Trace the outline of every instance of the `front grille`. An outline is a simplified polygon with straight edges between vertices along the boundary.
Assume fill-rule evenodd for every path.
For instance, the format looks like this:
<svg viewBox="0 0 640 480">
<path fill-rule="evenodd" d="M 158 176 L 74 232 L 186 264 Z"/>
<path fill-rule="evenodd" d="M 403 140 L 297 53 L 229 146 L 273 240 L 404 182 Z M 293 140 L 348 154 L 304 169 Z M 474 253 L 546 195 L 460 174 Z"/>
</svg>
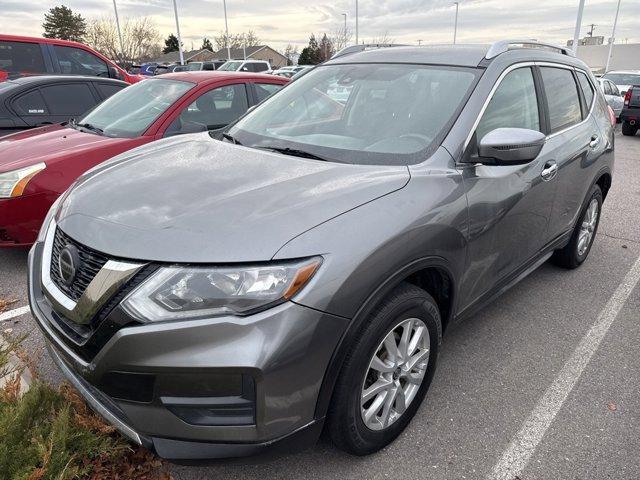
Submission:
<svg viewBox="0 0 640 480">
<path fill-rule="evenodd" d="M 108 257 L 77 242 L 72 239 L 57 227 L 55 234 L 52 249 L 50 271 L 50 275 L 52 280 L 60 290 L 64 292 L 68 297 L 76 301 L 80 298 L 89 284 L 104 265 L 108 261 Z M 63 280 L 58 269 L 58 260 L 60 252 L 63 248 L 69 244 L 74 246 L 78 250 L 81 262 L 76 271 L 76 275 L 71 285 L 67 285 Z"/>
</svg>

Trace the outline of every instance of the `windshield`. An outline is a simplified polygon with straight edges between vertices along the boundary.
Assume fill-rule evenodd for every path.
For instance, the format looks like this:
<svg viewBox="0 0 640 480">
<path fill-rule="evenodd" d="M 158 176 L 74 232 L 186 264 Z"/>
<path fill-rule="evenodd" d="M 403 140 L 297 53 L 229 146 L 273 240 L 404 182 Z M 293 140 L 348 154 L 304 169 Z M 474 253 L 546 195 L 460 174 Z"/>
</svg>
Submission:
<svg viewBox="0 0 640 480">
<path fill-rule="evenodd" d="M 239 69 L 243 62 L 239 61 L 230 61 L 225 63 L 217 70 L 226 71 L 236 71 Z"/>
<path fill-rule="evenodd" d="M 621 73 L 610 73 L 603 75 L 603 77 L 612 81 L 617 85 L 636 85 L 636 84 L 640 85 L 640 74 L 635 74 L 627 73 L 629 74 Z"/>
<path fill-rule="evenodd" d="M 202 69 L 202 63 L 200 62 L 192 62 L 188 64 L 186 70 L 189 71 L 198 71 Z"/>
<path fill-rule="evenodd" d="M 158 78 L 152 78 L 137 83 L 124 89 L 110 97 L 76 123 L 81 125 L 88 124 L 102 130 L 104 135 L 112 137 L 131 138 L 139 136 L 179 98 L 195 86 L 192 83 Z"/>
<path fill-rule="evenodd" d="M 409 164 L 424 161 L 426 150 L 439 143 L 443 134 L 455 118 L 480 73 L 477 69 L 406 64 L 337 64 L 317 67 L 264 102 L 230 129 L 229 134 L 242 144 L 250 147 L 301 150 L 332 161 L 368 164 Z"/>
</svg>

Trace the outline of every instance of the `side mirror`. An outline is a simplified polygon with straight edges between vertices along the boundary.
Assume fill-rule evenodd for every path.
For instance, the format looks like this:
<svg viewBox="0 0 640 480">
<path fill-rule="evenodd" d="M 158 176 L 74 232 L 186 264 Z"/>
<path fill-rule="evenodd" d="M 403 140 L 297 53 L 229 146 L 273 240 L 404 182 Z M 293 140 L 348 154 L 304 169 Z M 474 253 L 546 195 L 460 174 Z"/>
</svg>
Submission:
<svg viewBox="0 0 640 480">
<path fill-rule="evenodd" d="M 119 70 L 116 68 L 112 66 L 110 66 L 109 69 L 109 77 L 115 79 L 122 80 L 122 77 Z"/>
<path fill-rule="evenodd" d="M 545 134 L 534 130 L 518 128 L 498 128 L 486 134 L 479 142 L 479 162 L 491 165 L 511 165 L 524 164 L 533 160 L 538 156 L 544 145 L 546 140 Z"/>
</svg>

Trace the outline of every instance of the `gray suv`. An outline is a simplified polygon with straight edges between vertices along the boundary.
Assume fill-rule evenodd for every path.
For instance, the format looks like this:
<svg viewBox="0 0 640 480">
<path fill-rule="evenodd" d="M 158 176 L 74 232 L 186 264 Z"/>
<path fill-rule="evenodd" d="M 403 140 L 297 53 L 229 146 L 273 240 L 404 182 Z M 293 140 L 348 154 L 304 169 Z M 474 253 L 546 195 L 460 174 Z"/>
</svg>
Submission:
<svg viewBox="0 0 640 480">
<path fill-rule="evenodd" d="M 586 65 L 561 48 L 520 42 L 499 42 L 490 46 L 395 47 L 354 53 L 326 62 L 259 105 L 216 139 L 205 133 L 168 138 L 123 154 L 88 172 L 54 205 L 30 254 L 30 304 L 56 363 L 94 408 L 129 438 L 174 461 L 240 456 L 310 445 L 324 428 L 339 447 L 356 455 L 372 453 L 395 440 L 416 413 L 432 381 L 443 334 L 452 323 L 468 317 L 548 259 L 565 268 L 577 268 L 588 256 L 612 177 L 614 132 L 605 101 Z"/>
</svg>

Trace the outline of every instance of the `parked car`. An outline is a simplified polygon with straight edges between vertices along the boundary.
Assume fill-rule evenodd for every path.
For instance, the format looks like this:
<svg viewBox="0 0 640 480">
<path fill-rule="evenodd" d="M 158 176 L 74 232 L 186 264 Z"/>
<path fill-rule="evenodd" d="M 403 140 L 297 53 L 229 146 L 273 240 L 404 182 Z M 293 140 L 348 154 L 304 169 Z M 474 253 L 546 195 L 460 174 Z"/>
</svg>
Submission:
<svg viewBox="0 0 640 480">
<path fill-rule="evenodd" d="M 619 118 L 622 111 L 623 106 L 624 102 L 623 97 L 617 87 L 612 81 L 602 78 L 597 79 L 599 86 L 603 93 L 608 105 L 610 106 L 613 111 L 617 120 Z"/>
<path fill-rule="evenodd" d="M 158 63 L 152 62 L 150 63 L 143 63 L 140 67 L 139 74 L 146 76 L 153 76 L 155 73 L 156 68 L 158 67 Z"/>
<path fill-rule="evenodd" d="M 287 83 L 286 79 L 266 75 L 210 72 L 185 72 L 164 75 L 141 82 L 118 92 L 88 114 L 69 124 L 38 128 L 0 138 L 0 247 L 25 246 L 33 243 L 46 212 L 59 195 L 63 192 L 83 173 L 92 167 L 120 153 L 164 137 L 221 128 L 245 113 L 249 107 L 258 103 Z"/>
<path fill-rule="evenodd" d="M 622 124 L 622 134 L 628 136 L 635 136 L 640 125 L 640 84 L 629 87 L 624 98 L 624 106 L 620 117 Z"/>
<path fill-rule="evenodd" d="M 298 70 L 291 78 L 292 81 L 297 79 L 303 76 L 314 68 L 314 66 L 306 66 L 301 69 Z"/>
<path fill-rule="evenodd" d="M 268 61 L 254 60 L 231 60 L 226 62 L 218 68 L 218 70 L 225 71 L 257 72 L 265 72 L 271 70 L 270 64 Z"/>
<path fill-rule="evenodd" d="M 601 78 L 611 80 L 617 87 L 623 97 L 632 85 L 640 84 L 640 71 L 636 70 L 632 70 L 630 71 L 611 71 L 604 74 Z"/>
<path fill-rule="evenodd" d="M 470 316 L 549 258 L 565 268 L 577 268 L 589 255 L 613 172 L 614 130 L 605 100 L 587 66 L 562 47 L 504 42 L 488 46 L 399 47 L 348 54 L 322 64 L 255 108 L 219 135 L 199 134 L 163 140 L 118 157 L 84 175 L 51 210 L 30 255 L 30 304 L 54 360 L 87 401 L 127 437 L 174 461 L 248 455 L 278 447 L 288 452 L 314 442 L 324 426 L 338 447 L 358 455 L 376 452 L 398 436 L 416 413 L 432 381 L 443 335 L 454 321 Z M 346 104 L 332 99 L 327 91 L 335 84 L 351 88 Z"/>
<path fill-rule="evenodd" d="M 184 71 L 188 71 L 188 65 L 172 64 L 169 65 L 160 65 L 156 68 L 154 72 L 154 76 L 161 75 L 168 73 L 175 73 Z"/>
<path fill-rule="evenodd" d="M 291 69 L 279 69 L 271 72 L 272 75 L 281 76 L 287 78 L 291 78 L 295 73 L 296 72 Z"/>
<path fill-rule="evenodd" d="M 73 118 L 77 118 L 83 115 L 110 96 L 128 86 L 128 84 L 119 80 L 77 76 L 47 76 L 22 77 L 0 83 L 0 137 L 20 131 L 44 125 L 66 122 Z"/>
<path fill-rule="evenodd" d="M 227 62 L 223 60 L 216 60 L 214 61 L 189 62 L 187 65 L 187 71 L 194 71 L 207 70 L 209 71 L 218 69 Z"/>
<path fill-rule="evenodd" d="M 54 74 L 93 76 L 118 79 L 130 84 L 140 81 L 144 76 L 129 74 L 115 63 L 89 47 L 80 43 L 56 39 L 29 37 L 0 34 L 0 81 L 25 75 Z"/>
</svg>

